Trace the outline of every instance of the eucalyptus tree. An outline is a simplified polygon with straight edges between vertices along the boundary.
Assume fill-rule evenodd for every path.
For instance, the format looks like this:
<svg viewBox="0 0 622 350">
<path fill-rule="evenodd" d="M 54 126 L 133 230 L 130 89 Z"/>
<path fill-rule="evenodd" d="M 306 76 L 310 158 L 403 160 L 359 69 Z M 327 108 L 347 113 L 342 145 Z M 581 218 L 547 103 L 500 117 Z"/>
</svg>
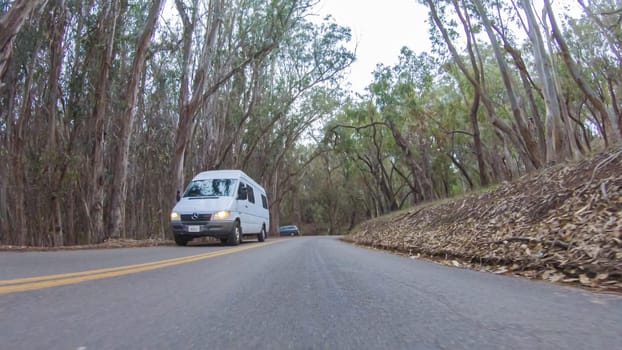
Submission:
<svg viewBox="0 0 622 350">
<path fill-rule="evenodd" d="M 200 132 L 207 137 L 202 139 L 210 156 L 196 159 L 203 168 L 217 168 L 223 166 L 234 166 L 240 168 L 254 168 L 258 178 L 269 177 L 271 163 L 277 163 L 311 126 L 336 107 L 340 92 L 336 83 L 338 79 L 353 60 L 353 54 L 342 45 L 350 39 L 350 31 L 331 22 L 316 24 L 299 19 L 283 39 L 280 47 L 263 60 L 254 62 L 245 69 L 235 74 L 229 82 L 223 85 L 218 95 L 223 102 L 216 107 L 223 116 L 219 125 L 207 124 L 200 127 Z M 270 152 L 275 157 L 266 157 Z M 237 135 L 232 138 L 225 135 Z"/>
<path fill-rule="evenodd" d="M 344 45 L 351 40 L 350 29 L 336 25 L 330 17 L 318 24 L 305 21 L 300 22 L 285 39 L 280 49 L 271 56 L 260 79 L 263 89 L 260 103 L 256 104 L 256 116 L 249 120 L 248 130 L 255 134 L 251 143 L 245 149 L 245 156 L 240 164 L 241 168 L 249 165 L 249 158 L 260 148 L 259 152 L 264 153 L 268 151 L 275 152 L 275 164 L 307 130 L 323 119 L 337 107 L 342 93 L 338 84 L 345 70 L 354 60 L 354 55 Z M 269 140 L 273 135 L 286 141 L 274 143 Z M 262 164 L 262 175 L 268 171 L 269 161 Z"/>
<path fill-rule="evenodd" d="M 620 87 L 619 78 L 619 70 L 620 64 L 619 51 L 621 34 L 619 29 L 620 11 L 620 4 L 606 4 L 595 2 L 594 7 L 602 9 L 601 17 L 595 16 L 593 10 L 582 4 L 591 27 L 601 28 L 591 40 L 591 44 L 603 43 L 599 45 L 594 45 L 594 51 L 599 52 L 599 57 L 593 57 L 592 53 L 587 54 L 595 59 L 589 63 L 590 68 L 593 64 L 595 67 L 602 66 L 602 61 L 614 70 L 606 69 L 602 77 L 602 83 L 593 78 L 598 75 L 596 71 L 585 71 L 578 60 L 582 58 L 584 51 L 577 47 L 579 53 L 574 53 L 556 17 L 550 1 L 545 1 L 544 5 L 552 36 L 551 40 L 555 42 L 561 57 L 573 81 L 585 97 L 593 110 L 594 117 L 598 119 L 601 133 L 607 144 L 620 144 L 622 140 L 622 116 L 615 92 L 615 86 Z M 603 20 L 612 21 L 609 15 L 613 15 L 613 25 L 608 29 L 601 27 Z"/>
<path fill-rule="evenodd" d="M 42 245 L 59 245 L 105 239 L 106 234 L 103 227 L 107 184 L 106 173 L 106 136 L 110 123 L 109 114 L 114 112 L 114 96 L 118 96 L 116 82 L 118 70 L 123 63 L 112 59 L 119 51 L 119 39 L 124 31 L 119 24 L 127 15 L 127 3 L 106 2 L 98 6 L 92 1 L 71 1 L 53 0 L 38 8 L 16 37 L 11 48 L 18 59 L 10 62 L 6 77 L 12 82 L 0 88 L 2 117 L 4 123 L 0 156 L 7 165 L 2 168 L 1 213 L 10 213 L 2 221 L 3 238 L 12 243 Z"/>
<path fill-rule="evenodd" d="M 622 143 L 622 136 L 621 129 L 619 124 L 620 116 L 616 116 L 614 110 L 608 101 L 606 95 L 598 92 L 590 83 L 586 77 L 587 73 L 583 72 L 571 52 L 566 39 L 559 25 L 552 7 L 549 0 L 545 0 L 544 3 L 546 15 L 548 19 L 552 33 L 552 38 L 555 42 L 564 63 L 577 86 L 583 93 L 591 105 L 599 116 L 604 127 L 604 134 L 610 136 L 610 142 L 616 144 Z"/>
<path fill-rule="evenodd" d="M 158 34 L 152 41 L 143 76 L 140 80 L 140 88 L 136 108 L 136 123 L 133 129 L 128 172 L 126 211 L 125 237 L 140 239 L 153 237 L 166 238 L 169 233 L 167 212 L 170 208 L 170 173 L 169 166 L 172 158 L 178 113 L 179 79 L 181 71 L 181 57 L 175 54 L 181 45 L 178 39 L 178 31 L 161 17 Z"/>
<path fill-rule="evenodd" d="M 482 24 L 486 32 L 493 50 L 504 85 L 512 114 L 516 128 L 521 141 L 521 147 L 528 160 L 525 164 L 528 170 L 542 167 L 544 165 L 543 156 L 540 152 L 537 142 L 528 125 L 524 110 L 519 102 L 519 93 L 515 87 L 515 83 L 493 28 L 492 20 L 489 16 L 488 10 L 481 0 L 472 0 L 474 6 L 480 18 Z"/>
<path fill-rule="evenodd" d="M 174 189 L 180 189 L 183 183 L 184 161 L 189 144 L 192 139 L 192 131 L 199 116 L 207 118 L 218 118 L 217 108 L 218 102 L 213 101 L 219 89 L 237 74 L 245 71 L 251 64 L 264 61 L 272 51 L 276 50 L 286 34 L 302 13 L 310 7 L 308 1 L 285 0 L 272 2 L 243 0 L 225 3 L 221 0 L 215 0 L 208 3 L 205 27 L 200 51 L 188 52 L 187 48 L 183 51 L 195 57 L 196 63 L 191 93 L 189 89 L 189 72 L 185 72 L 181 90 L 179 119 L 171 168 Z M 187 8 L 181 0 L 177 0 L 177 7 L 182 18 L 188 18 Z M 184 19 L 184 27 L 197 28 Z"/>
<path fill-rule="evenodd" d="M 92 163 L 91 178 L 87 189 L 89 206 L 87 216 L 95 241 L 100 242 L 106 238 L 104 218 L 105 202 L 105 158 L 107 120 L 106 116 L 108 112 L 111 82 L 110 75 L 114 57 L 116 53 L 114 49 L 118 27 L 122 21 L 120 14 L 121 0 L 112 0 L 101 3 L 98 15 L 96 41 L 100 44 L 96 50 L 99 59 L 98 66 L 94 82 L 94 101 L 90 118 L 93 128 L 91 136 L 94 144 L 92 156 Z"/>
<path fill-rule="evenodd" d="M 43 3 L 43 1 L 14 1 L 10 7 L 4 3 L 0 17 L 0 92 L 3 96 L 0 106 L 0 129 L 3 141 L 1 153 L 3 164 L 0 174 L 4 180 L 0 180 L 0 219 L 13 219 L 22 225 L 15 227 L 16 237 L 11 237 L 23 245 L 27 240 L 26 216 L 24 207 L 25 173 L 24 164 L 25 152 L 24 137 L 27 119 L 32 115 L 30 107 L 30 95 L 26 93 L 20 107 L 15 106 L 20 102 L 14 100 L 17 93 L 15 83 L 19 79 L 17 69 L 10 69 L 18 64 L 12 60 L 14 53 L 15 42 L 21 30 L 23 36 L 36 31 L 27 24 L 25 34 L 22 29 L 26 21 L 35 9 Z M 28 72 L 24 77 L 28 90 L 33 83 L 34 65 L 30 65 Z M 13 227 L 0 223 L 0 230 L 10 236 Z M 37 40 L 30 49 L 34 52 L 38 51 L 42 44 Z M 10 209 L 8 202 L 12 196 L 16 205 Z M 19 108 L 21 113 L 15 112 Z M 14 187 L 14 191 L 7 190 Z M 13 174 L 8 173 L 13 170 Z"/>
<path fill-rule="evenodd" d="M 590 74 L 584 74 L 600 95 L 608 101 L 608 106 L 617 118 L 618 129 L 622 130 L 622 105 L 620 101 L 620 91 L 622 91 L 622 47 L 622 30 L 619 24 L 622 13 L 622 4 L 618 1 L 596 1 L 579 1 L 585 15 L 575 19 L 569 19 L 566 34 L 569 48 L 580 65 L 591 67 Z M 589 114 L 585 115 L 591 120 L 591 124 L 596 126 L 608 143 L 610 138 L 605 129 L 604 121 L 599 118 L 595 118 Z M 583 99 L 577 97 L 573 102 L 577 109 L 581 108 Z M 586 42 L 592 43 L 588 46 L 581 45 Z M 577 113 L 577 118 L 582 118 L 581 113 Z"/>
<path fill-rule="evenodd" d="M 245 167 L 264 179 L 277 194 L 291 182 L 273 181 L 274 173 L 286 173 L 283 164 L 294 158 L 296 144 L 308 130 L 334 109 L 339 97 L 336 81 L 354 57 L 344 48 L 350 32 L 329 21 L 313 26 L 305 18 L 314 2 L 303 0 L 264 1 L 178 0 L 171 4 L 178 10 L 162 12 L 164 1 L 136 1 L 50 0 L 42 7 L 36 2 L 14 1 L 11 7 L 1 2 L 3 57 L 13 52 L 12 60 L 3 60 L 3 76 L 0 91 L 0 226 L 3 242 L 42 245 L 99 242 L 112 236 L 139 238 L 165 234 L 171 198 L 185 174 L 211 167 Z"/>
<path fill-rule="evenodd" d="M 367 180 L 356 166 L 356 162 L 347 155 L 329 152 L 317 157 L 309 166 L 306 176 L 300 180 L 302 189 L 310 189 L 301 194 L 302 225 L 306 224 L 317 233 L 338 234 L 344 234 L 360 222 L 371 218 L 376 209 L 376 203 L 373 198 L 374 194 L 367 186 Z"/>
<path fill-rule="evenodd" d="M 0 230 L 7 235 L 2 238 L 18 244 L 63 244 L 64 238 L 61 204 L 63 200 L 58 178 L 62 176 L 62 157 L 59 153 L 64 135 L 60 111 L 63 86 L 60 81 L 64 54 L 64 38 L 67 25 L 67 9 L 64 1 L 32 2 L 16 1 L 9 10 L 0 16 L 2 68 L 2 77 L 0 84 L 0 160 L 3 164 L 0 168 L 0 219 Z M 25 16 L 30 16 L 25 23 Z"/>
<path fill-rule="evenodd" d="M 622 5 L 619 0 L 615 1 L 605 0 L 577 0 L 590 22 L 595 25 L 600 35 L 607 44 L 609 50 L 614 55 L 618 62 L 622 62 L 622 29 L 620 25 L 620 18 L 622 15 Z"/>
<path fill-rule="evenodd" d="M 485 187 L 490 183 L 487 174 L 482 142 L 480 135 L 480 129 L 479 125 L 478 114 L 482 97 L 482 91 L 478 88 L 474 88 L 473 95 L 469 112 L 469 120 L 471 124 L 471 129 L 473 137 L 473 151 L 476 156 L 477 160 L 480 177 L 480 184 Z M 475 53 L 478 49 L 475 45 L 475 36 L 476 32 L 468 16 L 464 16 L 461 11 L 458 3 L 454 0 L 452 2 L 463 28 L 466 38 L 466 49 L 468 53 L 471 64 L 472 73 L 475 80 L 479 81 L 484 78 L 481 75 L 481 71 L 478 65 L 478 60 Z M 461 1 L 462 7 L 464 7 L 464 1 Z M 452 161 L 455 159 L 452 156 Z"/>
<path fill-rule="evenodd" d="M 224 168 L 241 168 L 260 181 L 269 192 L 273 229 L 278 223 L 279 204 L 302 173 L 310 158 L 298 163 L 292 162 L 298 143 L 305 133 L 336 107 L 339 96 L 337 81 L 346 67 L 353 61 L 353 54 L 344 47 L 350 36 L 349 29 L 337 26 L 331 19 L 317 24 L 305 19 L 310 2 L 292 1 L 275 2 L 247 1 L 224 3 L 214 2 L 204 9 L 209 15 L 207 19 L 196 14 L 202 11 L 201 2 L 187 3 L 177 1 L 176 6 L 181 19 L 181 50 L 170 58 L 159 54 L 153 55 L 164 65 L 152 65 L 152 70 L 157 69 L 163 74 L 153 92 L 160 95 L 170 83 L 169 75 L 181 74 L 181 86 L 179 90 L 180 117 L 173 119 L 173 143 L 163 147 L 173 147 L 169 154 L 162 153 L 174 173 L 180 172 L 183 176 L 207 169 Z M 166 212 L 170 206 L 171 186 L 166 186 L 164 198 L 156 197 L 161 211 Z M 139 192 L 149 196 L 154 191 L 161 194 L 162 189 L 157 186 L 136 184 Z M 159 47 L 166 48 L 168 40 L 175 41 L 175 21 L 164 33 L 172 38 L 155 43 Z M 181 61 L 181 71 L 162 69 L 168 65 L 174 66 Z M 153 159 L 141 149 L 136 150 L 145 156 Z M 131 202 L 144 200 L 144 195 Z M 173 175 L 171 183 L 179 181 Z M 140 138 L 149 137 L 148 131 Z M 183 148 L 183 158 L 178 152 Z M 145 191 L 144 185 L 153 191 Z M 204 44 L 198 49 L 196 43 Z M 163 103 L 160 99 L 153 103 Z"/>
<path fill-rule="evenodd" d="M 62 154 L 58 140 L 62 131 L 62 127 L 58 125 L 59 115 L 58 111 L 59 91 L 63 57 L 64 38 L 67 25 L 67 8 L 62 0 L 52 1 L 53 10 L 46 21 L 50 34 L 49 38 L 48 71 L 48 80 L 45 103 L 48 107 L 48 130 L 44 152 L 48 158 L 46 166 L 47 180 L 47 186 L 51 194 L 49 198 L 49 208 L 52 218 L 50 222 L 51 230 L 54 234 L 53 240 L 55 245 L 64 245 L 65 234 L 64 229 L 64 221 L 61 208 L 62 204 L 61 191 L 63 173 L 58 170 L 58 165 L 63 163 L 58 161 Z"/>
<path fill-rule="evenodd" d="M 415 186 L 414 176 L 407 167 L 402 165 L 403 153 L 398 146 L 388 124 L 372 100 L 364 100 L 359 102 L 352 102 L 325 127 L 325 142 L 330 145 L 334 155 L 343 162 L 347 159 L 354 164 L 368 195 L 369 202 L 367 206 L 369 214 L 373 218 L 402 207 L 408 198 L 420 193 L 420 189 Z"/>
<path fill-rule="evenodd" d="M 351 38 L 349 29 L 337 25 L 330 17 L 319 23 L 302 21 L 288 36 L 284 42 L 282 48 L 271 57 L 270 67 L 265 71 L 263 102 L 257 109 L 257 114 L 248 124 L 249 135 L 254 135 L 242 149 L 244 155 L 238 167 L 258 169 L 257 177 L 265 180 L 271 196 L 271 211 L 274 216 L 284 195 L 279 188 L 287 187 L 289 182 L 298 180 L 302 171 L 297 167 L 291 168 L 284 161 L 290 152 L 295 151 L 296 144 L 309 137 L 307 133 L 321 123 L 339 106 L 342 94 L 339 82 L 345 70 L 354 61 L 354 55 L 345 46 Z M 308 157 L 317 156 L 316 152 Z M 308 163 L 308 158 L 303 164 Z M 273 223 L 278 225 L 278 220 Z"/>
<path fill-rule="evenodd" d="M 278 48 L 266 54 L 264 58 L 252 61 L 246 67 L 235 72 L 229 81 L 223 83 L 210 101 L 207 110 L 210 114 L 196 121 L 194 141 L 196 151 L 187 166 L 194 169 L 209 169 L 225 167 L 233 167 L 243 169 L 264 184 L 269 193 L 273 230 L 278 223 L 279 205 L 287 192 L 290 182 L 295 181 L 304 170 L 299 168 L 307 164 L 290 166 L 287 161 L 307 132 L 318 124 L 338 106 L 341 92 L 338 82 L 346 68 L 352 63 L 354 56 L 345 46 L 351 38 L 349 29 L 339 26 L 330 18 L 318 23 L 308 21 L 305 17 L 306 8 L 297 8 L 290 16 L 290 28 L 283 35 Z M 266 35 L 254 33 L 253 36 L 262 37 Z"/>
<path fill-rule="evenodd" d="M 31 13 L 42 4 L 45 3 L 45 0 L 16 0 L 11 5 L 9 9 L 6 13 L 2 13 L 0 17 L 0 87 L 2 87 L 7 67 L 12 54 L 14 42 L 16 36 Z"/>
<path fill-rule="evenodd" d="M 482 186 L 498 180 L 490 167 L 494 161 L 490 158 L 491 150 L 497 147 L 496 139 L 490 137 L 489 128 L 479 129 L 479 108 L 473 104 L 477 101 L 472 86 L 459 72 L 457 67 L 447 64 L 443 66 L 441 78 L 436 81 L 433 98 L 428 113 L 431 117 L 428 122 L 432 131 L 431 136 L 435 141 L 435 152 L 433 172 L 442 182 L 447 189 L 443 196 L 449 196 Z M 452 163 L 453 167 L 444 163 L 447 161 Z"/>
<path fill-rule="evenodd" d="M 424 137 L 409 133 L 404 135 L 404 128 L 422 131 L 425 111 L 421 107 L 418 93 L 416 89 L 410 72 L 398 65 L 392 69 L 388 67 L 378 66 L 375 72 L 375 81 L 368 87 L 379 111 L 380 119 L 390 130 L 394 140 L 403 153 L 411 169 L 415 182 L 412 187 L 422 200 L 433 199 L 433 188 L 429 168 L 428 146 Z M 421 60 L 409 66 L 411 68 L 425 70 L 429 69 L 428 62 Z M 410 64 L 406 62 L 413 54 L 409 51 L 402 48 L 401 64 Z M 427 75 L 417 82 L 422 86 L 431 82 L 425 80 L 431 76 Z M 415 152 L 413 141 L 417 142 L 418 158 Z"/>
<path fill-rule="evenodd" d="M 493 94 L 488 91 L 485 75 L 483 69 L 482 58 L 478 55 L 478 51 L 473 30 L 476 25 L 467 16 L 467 12 L 460 9 L 467 4 L 453 3 L 454 9 L 462 20 L 464 35 L 467 39 L 467 48 L 471 67 L 468 66 L 463 56 L 458 52 L 458 48 L 456 43 L 458 32 L 449 17 L 451 13 L 448 8 L 447 2 L 434 0 L 420 0 L 429 8 L 429 12 L 432 35 L 441 37 L 449 52 L 453 61 L 475 89 L 476 98 L 473 103 L 474 113 L 470 114 L 475 116 L 475 109 L 479 104 L 480 99 L 484 106 L 488 120 L 497 130 L 499 136 L 509 141 L 519 155 L 522 163 L 528 168 L 532 168 L 534 159 L 528 153 L 521 135 L 517 133 L 511 124 L 501 117 L 497 106 L 504 104 L 493 101 Z"/>
<path fill-rule="evenodd" d="M 546 112 L 546 159 L 547 163 L 554 163 L 565 158 L 578 156 L 578 147 L 570 130 L 564 130 L 564 125 L 569 126 L 571 125 L 569 118 L 563 118 L 564 113 L 560 105 L 562 99 L 560 98 L 558 88 L 558 82 L 554 81 L 553 66 L 550 57 L 546 52 L 545 45 L 538 22 L 535 15 L 532 2 L 527 0 L 523 0 L 522 4 L 527 20 L 529 37 L 533 47 L 534 62 L 541 82 Z M 566 145 L 566 149 L 562 148 Z"/>
<path fill-rule="evenodd" d="M 125 224 L 125 211 L 127 195 L 127 177 L 131 137 L 136 113 L 135 109 L 139 91 L 139 80 L 141 79 L 150 42 L 156 28 L 157 21 L 163 6 L 165 0 L 154 0 L 149 10 L 147 19 L 145 23 L 136 45 L 134 56 L 125 93 L 121 115 L 118 122 L 119 126 L 118 143 L 114 157 L 113 177 L 110 196 L 110 209 L 108 231 L 110 237 L 120 237 Z"/>
</svg>

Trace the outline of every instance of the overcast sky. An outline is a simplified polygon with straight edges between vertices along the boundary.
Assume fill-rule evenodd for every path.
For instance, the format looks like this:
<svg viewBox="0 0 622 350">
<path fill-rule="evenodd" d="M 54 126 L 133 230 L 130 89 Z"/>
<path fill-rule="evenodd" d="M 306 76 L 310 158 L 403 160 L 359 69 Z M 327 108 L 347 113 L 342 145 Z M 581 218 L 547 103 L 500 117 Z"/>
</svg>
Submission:
<svg viewBox="0 0 622 350">
<path fill-rule="evenodd" d="M 414 0 L 385 0 L 381 1 L 357 0 L 321 0 L 314 11 L 323 17 L 331 13 L 337 23 L 351 28 L 353 36 L 353 47 L 357 44 L 356 53 L 357 59 L 350 70 L 350 81 L 355 92 L 363 93 L 366 86 L 372 82 L 372 72 L 378 63 L 392 65 L 396 63 L 401 48 L 405 45 L 416 52 L 429 51 L 430 45 L 428 37 L 427 8 Z"/>
</svg>

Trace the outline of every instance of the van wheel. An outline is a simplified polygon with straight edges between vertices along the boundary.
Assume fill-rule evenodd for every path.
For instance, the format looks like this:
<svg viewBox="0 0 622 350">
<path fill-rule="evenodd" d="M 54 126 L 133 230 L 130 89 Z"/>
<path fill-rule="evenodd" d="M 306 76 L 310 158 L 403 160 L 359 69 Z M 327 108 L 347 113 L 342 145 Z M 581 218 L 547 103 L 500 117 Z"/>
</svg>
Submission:
<svg viewBox="0 0 622 350">
<path fill-rule="evenodd" d="M 259 242 L 264 242 L 266 237 L 265 227 L 262 227 L 261 231 L 257 236 Z"/>
<path fill-rule="evenodd" d="M 178 234 L 174 234 L 174 239 L 175 243 L 179 246 L 186 246 L 189 240 L 188 238 Z"/>
<path fill-rule="evenodd" d="M 236 222 L 230 235 L 227 242 L 228 244 L 233 246 L 237 245 L 241 243 L 241 236 L 242 234 L 239 222 Z"/>
</svg>

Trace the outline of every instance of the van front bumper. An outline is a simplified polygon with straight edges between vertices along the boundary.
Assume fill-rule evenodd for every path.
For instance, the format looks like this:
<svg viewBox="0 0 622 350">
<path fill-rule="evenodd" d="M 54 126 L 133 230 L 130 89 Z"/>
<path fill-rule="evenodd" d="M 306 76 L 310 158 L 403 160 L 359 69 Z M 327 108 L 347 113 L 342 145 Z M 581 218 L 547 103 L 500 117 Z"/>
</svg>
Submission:
<svg viewBox="0 0 622 350">
<path fill-rule="evenodd" d="M 192 224 L 184 222 L 174 222 L 171 224 L 173 233 L 177 235 L 181 235 L 189 237 L 202 237 L 207 236 L 219 238 L 227 238 L 233 230 L 235 221 L 212 221 L 205 223 L 196 223 Z"/>
</svg>

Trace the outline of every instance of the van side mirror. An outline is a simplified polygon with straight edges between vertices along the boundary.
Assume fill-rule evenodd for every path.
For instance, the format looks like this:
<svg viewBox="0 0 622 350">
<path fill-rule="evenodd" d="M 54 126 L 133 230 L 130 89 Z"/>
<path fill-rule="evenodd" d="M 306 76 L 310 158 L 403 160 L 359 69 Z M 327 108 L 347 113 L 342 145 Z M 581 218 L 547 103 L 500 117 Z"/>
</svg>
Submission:
<svg viewBox="0 0 622 350">
<path fill-rule="evenodd" d="M 238 195 L 237 199 L 240 200 L 247 200 L 248 194 L 247 188 L 245 187 L 240 187 L 238 190 Z"/>
</svg>

